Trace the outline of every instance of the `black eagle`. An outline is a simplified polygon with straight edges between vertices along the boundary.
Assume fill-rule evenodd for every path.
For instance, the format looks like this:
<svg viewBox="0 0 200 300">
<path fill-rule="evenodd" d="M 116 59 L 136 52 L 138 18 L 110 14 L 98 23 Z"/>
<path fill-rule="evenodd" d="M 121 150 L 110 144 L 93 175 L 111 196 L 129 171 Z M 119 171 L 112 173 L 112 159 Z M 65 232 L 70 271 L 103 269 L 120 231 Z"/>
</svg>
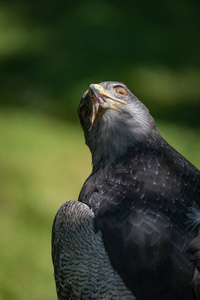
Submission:
<svg viewBox="0 0 200 300">
<path fill-rule="evenodd" d="M 89 90 L 84 93 L 78 108 L 78 112 L 83 129 L 86 143 L 90 149 L 92 156 L 93 169 L 91 174 L 83 185 L 78 201 L 68 201 L 59 210 L 54 220 L 52 235 L 52 253 L 58 299 L 63 300 L 71 299 L 156 300 L 187 300 L 200 299 L 200 238 L 199 234 L 200 222 L 200 171 L 196 168 L 164 140 L 157 130 L 155 122 L 145 105 L 122 83 L 109 81 L 90 85 Z"/>
</svg>

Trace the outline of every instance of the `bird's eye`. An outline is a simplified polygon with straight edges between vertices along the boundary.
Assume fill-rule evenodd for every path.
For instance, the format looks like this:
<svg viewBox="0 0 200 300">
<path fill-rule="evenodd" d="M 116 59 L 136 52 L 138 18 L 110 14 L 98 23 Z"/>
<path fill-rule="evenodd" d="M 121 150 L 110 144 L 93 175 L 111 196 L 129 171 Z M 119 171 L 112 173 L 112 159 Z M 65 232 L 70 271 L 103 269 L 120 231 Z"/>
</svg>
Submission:
<svg viewBox="0 0 200 300">
<path fill-rule="evenodd" d="M 114 88 L 115 92 L 122 95 L 126 96 L 127 95 L 127 91 L 122 87 L 121 86 L 117 86 L 115 87 Z"/>
<path fill-rule="evenodd" d="M 83 105 L 80 110 L 81 117 L 82 117 L 84 121 L 85 121 L 88 115 L 88 107 L 85 105 Z"/>
</svg>

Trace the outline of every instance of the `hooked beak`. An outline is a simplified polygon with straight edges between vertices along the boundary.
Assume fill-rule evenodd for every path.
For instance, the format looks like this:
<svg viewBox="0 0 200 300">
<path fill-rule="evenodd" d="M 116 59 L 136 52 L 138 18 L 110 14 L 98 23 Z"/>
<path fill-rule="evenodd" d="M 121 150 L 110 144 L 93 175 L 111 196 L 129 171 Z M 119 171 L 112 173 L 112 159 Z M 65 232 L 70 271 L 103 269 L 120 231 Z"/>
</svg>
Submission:
<svg viewBox="0 0 200 300">
<path fill-rule="evenodd" d="M 101 112 L 102 111 L 106 109 L 113 109 L 117 111 L 122 111 L 117 107 L 119 104 L 126 105 L 128 104 L 124 101 L 114 97 L 108 93 L 106 91 L 101 85 L 97 84 L 91 84 L 89 88 L 89 95 L 92 101 L 92 109 L 91 126 L 93 126 L 94 122 L 99 111 L 99 108 L 101 108 Z"/>
</svg>

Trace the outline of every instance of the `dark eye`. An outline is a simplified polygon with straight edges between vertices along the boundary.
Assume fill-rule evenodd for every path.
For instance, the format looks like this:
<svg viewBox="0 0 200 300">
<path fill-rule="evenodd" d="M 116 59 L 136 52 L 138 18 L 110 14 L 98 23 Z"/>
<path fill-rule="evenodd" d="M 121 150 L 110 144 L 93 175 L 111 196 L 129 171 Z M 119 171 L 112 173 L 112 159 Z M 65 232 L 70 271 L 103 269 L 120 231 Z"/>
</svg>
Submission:
<svg viewBox="0 0 200 300">
<path fill-rule="evenodd" d="M 85 121 L 88 115 L 88 107 L 85 105 L 84 105 L 80 108 L 80 112 L 81 116 L 83 119 Z"/>
<path fill-rule="evenodd" d="M 126 90 L 122 87 L 121 86 L 117 86 L 115 87 L 114 88 L 115 92 L 122 95 L 126 96 L 127 94 Z"/>
</svg>

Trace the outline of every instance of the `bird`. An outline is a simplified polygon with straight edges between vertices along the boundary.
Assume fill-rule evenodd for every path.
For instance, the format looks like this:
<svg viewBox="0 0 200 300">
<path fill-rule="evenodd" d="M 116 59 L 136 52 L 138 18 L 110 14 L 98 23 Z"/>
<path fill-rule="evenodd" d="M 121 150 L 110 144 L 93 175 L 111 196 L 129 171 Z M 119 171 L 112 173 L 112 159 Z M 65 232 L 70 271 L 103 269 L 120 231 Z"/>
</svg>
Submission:
<svg viewBox="0 0 200 300">
<path fill-rule="evenodd" d="M 78 109 L 78 113 L 85 138 L 85 143 L 89 147 L 92 158 L 92 172 L 84 183 L 77 200 L 71 200 L 64 203 L 58 211 L 54 220 L 52 232 L 52 255 L 58 300 L 74 299 L 139 300 L 196 300 L 200 298 L 200 171 L 169 144 L 160 134 L 154 120 L 146 106 L 131 92 L 124 83 L 113 81 L 106 81 L 98 84 L 91 84 L 82 97 Z"/>
</svg>

